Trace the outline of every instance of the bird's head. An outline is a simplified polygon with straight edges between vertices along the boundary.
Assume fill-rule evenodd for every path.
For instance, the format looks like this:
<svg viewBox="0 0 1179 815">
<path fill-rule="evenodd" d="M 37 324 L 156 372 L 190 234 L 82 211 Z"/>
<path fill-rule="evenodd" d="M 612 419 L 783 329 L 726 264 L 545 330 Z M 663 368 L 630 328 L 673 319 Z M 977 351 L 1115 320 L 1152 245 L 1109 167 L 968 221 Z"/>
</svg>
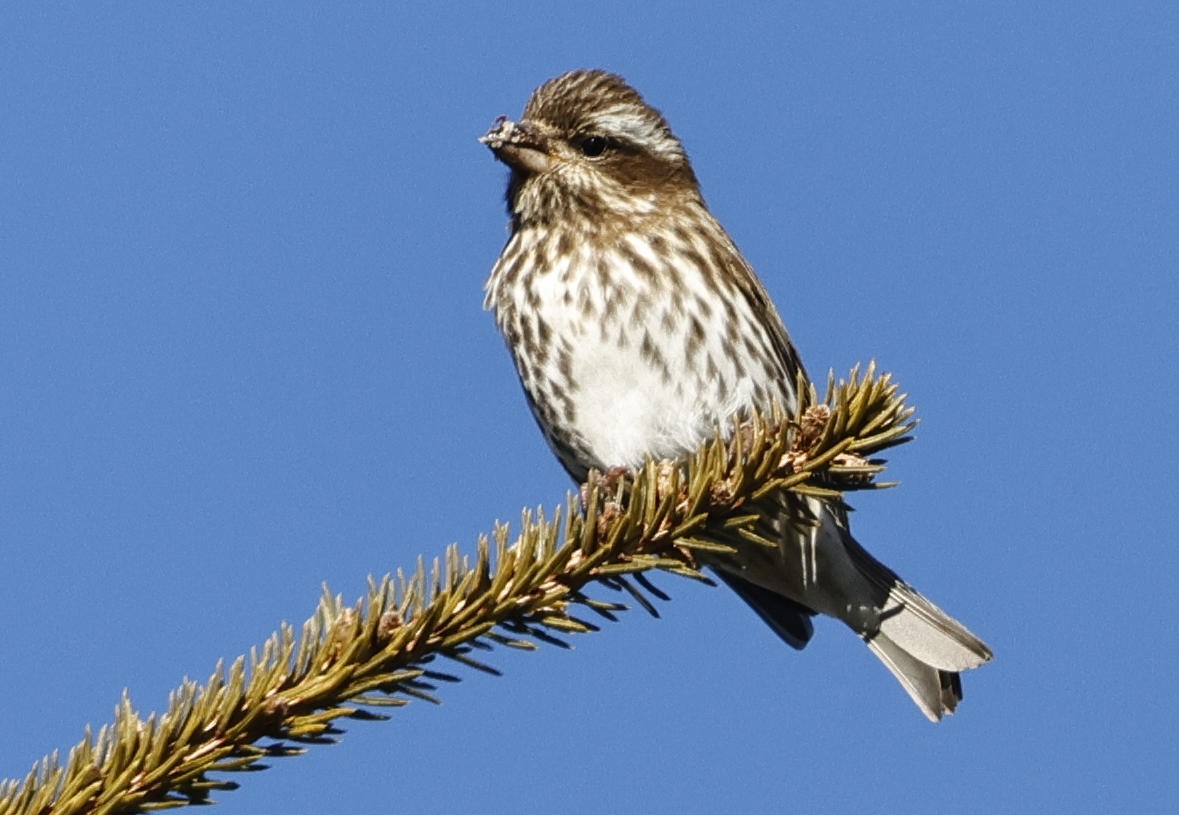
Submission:
<svg viewBox="0 0 1179 815">
<path fill-rule="evenodd" d="M 576 70 L 550 80 L 534 91 L 519 122 L 501 117 L 481 139 L 511 170 L 507 194 L 508 209 L 517 221 L 546 223 L 554 219 L 587 218 L 591 223 L 619 215 L 631 218 L 654 214 L 676 202 L 677 197 L 698 198 L 697 183 L 685 151 L 659 111 L 650 106 L 621 77 L 598 70 Z"/>
</svg>

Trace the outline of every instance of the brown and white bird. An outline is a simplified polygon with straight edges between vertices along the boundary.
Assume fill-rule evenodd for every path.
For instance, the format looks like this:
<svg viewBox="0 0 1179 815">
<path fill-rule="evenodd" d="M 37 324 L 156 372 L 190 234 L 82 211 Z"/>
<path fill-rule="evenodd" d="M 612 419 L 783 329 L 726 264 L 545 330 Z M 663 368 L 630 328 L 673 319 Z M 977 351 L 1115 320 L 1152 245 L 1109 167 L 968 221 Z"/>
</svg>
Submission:
<svg viewBox="0 0 1179 815">
<path fill-rule="evenodd" d="M 794 411 L 801 361 L 762 283 L 706 206 L 685 150 L 662 116 L 618 75 L 580 69 L 552 79 L 534 91 L 518 123 L 501 117 L 481 140 L 511 169 L 506 198 L 511 218 L 511 235 L 486 284 L 486 302 L 506 340 L 534 414 L 551 447 L 574 480 L 583 481 L 591 468 L 638 467 L 647 459 L 682 457 L 749 409 Z M 791 647 L 802 648 L 813 634 L 811 616 L 821 612 L 843 621 L 868 644 L 931 721 L 953 711 L 961 697 L 959 673 L 991 659 L 989 647 L 866 552 L 850 534 L 842 506 L 782 496 L 763 513 L 780 550 L 744 549 L 738 558 L 714 558 L 708 563 Z"/>
</svg>

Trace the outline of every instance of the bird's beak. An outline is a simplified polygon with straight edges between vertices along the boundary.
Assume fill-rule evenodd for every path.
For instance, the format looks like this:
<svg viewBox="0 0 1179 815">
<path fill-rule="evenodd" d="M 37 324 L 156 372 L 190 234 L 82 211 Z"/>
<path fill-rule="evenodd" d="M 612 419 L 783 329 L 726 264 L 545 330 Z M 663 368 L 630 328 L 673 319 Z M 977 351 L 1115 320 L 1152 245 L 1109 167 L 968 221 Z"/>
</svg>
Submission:
<svg viewBox="0 0 1179 815">
<path fill-rule="evenodd" d="M 498 159 L 506 164 L 514 170 L 529 174 L 536 174 L 544 172 L 552 166 L 554 158 L 549 149 L 550 140 L 528 121 L 517 123 L 500 116 L 486 134 L 478 140 L 489 147 Z"/>
</svg>

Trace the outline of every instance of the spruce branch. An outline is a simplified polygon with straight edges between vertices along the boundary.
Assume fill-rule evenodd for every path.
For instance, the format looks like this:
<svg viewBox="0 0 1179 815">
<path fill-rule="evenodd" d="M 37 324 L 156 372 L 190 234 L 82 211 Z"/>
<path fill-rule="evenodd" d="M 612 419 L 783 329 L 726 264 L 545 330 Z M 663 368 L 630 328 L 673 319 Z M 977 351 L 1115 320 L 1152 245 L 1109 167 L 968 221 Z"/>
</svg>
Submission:
<svg viewBox="0 0 1179 815">
<path fill-rule="evenodd" d="M 684 461 L 649 462 L 637 471 L 597 474 L 549 518 L 542 509 L 524 511 L 514 540 L 506 523 L 478 540 L 473 559 L 451 546 L 428 566 L 420 557 L 415 571 L 369 581 L 368 594 L 350 606 L 326 589 L 314 613 L 298 634 L 286 623 L 260 646 L 227 666 L 219 662 L 205 686 L 187 679 L 172 692 L 165 713 L 139 717 L 125 691 L 112 721 L 95 734 L 88 728 L 63 762 L 56 752 L 37 762 L 25 778 L 0 782 L 0 815 L 137 812 L 211 802 L 213 793 L 237 788 L 224 774 L 265 769 L 269 760 L 301 754 L 310 745 L 335 743 L 340 719 L 379 720 L 389 716 L 375 711 L 403 706 L 415 699 L 437 703 L 437 689 L 460 678 L 442 667 L 445 662 L 499 676 L 483 655 L 496 645 L 532 651 L 544 643 L 568 648 L 567 637 L 599 630 L 595 620 L 615 621 L 628 606 L 588 594 L 597 585 L 624 594 L 656 617 L 655 601 L 669 598 L 648 580 L 648 572 L 661 571 L 711 584 L 698 558 L 735 553 L 733 539 L 774 546 L 756 534 L 757 500 L 781 491 L 835 498 L 848 491 L 889 486 L 874 480 L 884 467 L 875 454 L 905 441 L 916 423 L 896 385 L 872 364 L 838 382 L 830 375 L 824 400 L 805 382 L 796 414 L 749 417 L 725 442 L 720 433 Z"/>
</svg>

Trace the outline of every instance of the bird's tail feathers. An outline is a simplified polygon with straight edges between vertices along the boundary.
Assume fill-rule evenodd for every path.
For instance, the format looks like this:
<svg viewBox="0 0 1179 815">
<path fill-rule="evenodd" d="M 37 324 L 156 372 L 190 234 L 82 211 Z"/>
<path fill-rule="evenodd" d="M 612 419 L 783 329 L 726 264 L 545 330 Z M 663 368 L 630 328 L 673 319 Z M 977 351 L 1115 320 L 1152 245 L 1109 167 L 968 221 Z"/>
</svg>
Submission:
<svg viewBox="0 0 1179 815">
<path fill-rule="evenodd" d="M 844 542 L 853 563 L 862 576 L 887 598 L 879 612 L 877 631 L 860 631 L 868 638 L 883 638 L 890 644 L 883 647 L 891 652 L 900 649 L 916 660 L 941 671 L 956 672 L 977 667 L 992 658 L 992 653 L 986 644 L 955 619 L 951 617 L 902 580 L 890 569 L 878 561 L 845 532 Z"/>
<path fill-rule="evenodd" d="M 958 673 L 938 669 L 916 657 L 892 640 L 887 634 L 878 633 L 865 641 L 869 648 L 889 670 L 912 699 L 930 721 L 937 722 L 945 715 L 953 713 L 962 697 L 961 683 Z"/>
</svg>

